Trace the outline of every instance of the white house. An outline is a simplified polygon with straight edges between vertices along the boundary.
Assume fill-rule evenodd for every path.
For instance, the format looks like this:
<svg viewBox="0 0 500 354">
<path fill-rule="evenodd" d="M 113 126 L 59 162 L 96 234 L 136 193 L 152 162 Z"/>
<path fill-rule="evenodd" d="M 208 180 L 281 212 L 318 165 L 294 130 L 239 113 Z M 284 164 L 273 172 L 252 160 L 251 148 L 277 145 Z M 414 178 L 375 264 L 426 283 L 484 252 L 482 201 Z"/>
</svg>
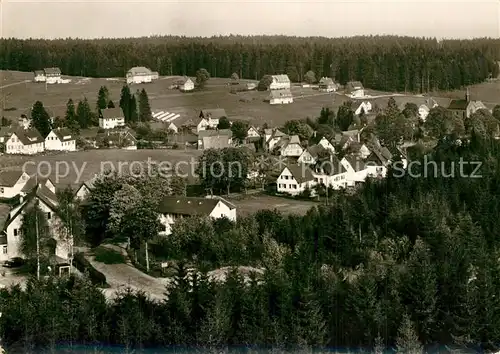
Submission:
<svg viewBox="0 0 500 354">
<path fill-rule="evenodd" d="M 260 137 L 260 135 L 258 131 L 255 127 L 251 126 L 250 126 L 247 131 L 247 138 L 252 139 L 259 139 Z"/>
<path fill-rule="evenodd" d="M 286 137 L 282 138 L 278 143 L 275 148 L 279 150 L 281 156 L 290 157 L 300 157 L 304 150 L 301 145 L 299 137 L 296 135 L 292 135 L 294 136 Z"/>
<path fill-rule="evenodd" d="M 61 221 L 57 216 L 57 210 L 58 202 L 55 193 L 43 184 L 35 185 L 34 191 L 26 196 L 26 200 L 22 200 L 20 204 L 10 211 L 9 215 L 3 230 L 3 237 L 0 238 L 2 250 L 0 253 L 1 260 L 5 260 L 23 256 L 20 250 L 22 221 L 24 213 L 36 203 L 45 215 L 52 238 L 49 253 L 54 257 L 58 263 L 65 263 L 69 261 L 73 241 L 71 236 L 64 235 L 60 226 Z"/>
<path fill-rule="evenodd" d="M 353 98 L 361 98 L 365 96 L 364 88 L 361 82 L 357 81 L 351 81 L 346 84 L 345 91 L 346 94 Z"/>
<path fill-rule="evenodd" d="M 359 103 L 355 103 L 353 107 L 354 109 L 354 113 L 359 116 L 363 111 L 365 115 L 366 115 L 370 113 L 372 109 L 372 105 L 371 102 L 367 101 L 363 101 Z"/>
<path fill-rule="evenodd" d="M 322 77 L 319 82 L 318 85 L 318 90 L 321 92 L 335 92 L 338 88 L 338 87 L 332 79 L 327 77 Z"/>
<path fill-rule="evenodd" d="M 209 127 L 213 129 L 217 128 L 220 119 L 224 117 L 228 118 L 227 114 L 225 110 L 220 108 L 215 108 L 217 109 L 207 109 L 201 110 L 200 115 L 199 113 L 199 118 L 205 119 L 208 123 L 208 127 Z"/>
<path fill-rule="evenodd" d="M 184 78 L 182 83 L 179 84 L 179 90 L 186 92 L 193 91 L 195 87 L 195 85 L 193 81 L 190 78 L 186 77 L 188 78 Z"/>
<path fill-rule="evenodd" d="M 5 145 L 5 150 L 6 154 L 14 154 L 33 155 L 44 151 L 44 139 L 36 129 L 27 129 L 25 130 L 19 129 L 9 135 L 11 136 L 6 140 Z"/>
<path fill-rule="evenodd" d="M 349 172 L 338 159 L 331 155 L 329 159 L 325 159 L 317 162 L 313 168 L 313 174 L 315 183 L 322 184 L 337 190 L 345 188 L 354 185 L 354 181 L 350 178 L 350 174 Z"/>
<path fill-rule="evenodd" d="M 317 144 L 318 145 L 314 145 L 310 146 L 306 149 L 304 149 L 303 153 L 300 155 L 297 161 L 298 163 L 307 164 L 315 164 L 318 160 L 319 155 L 323 152 L 326 153 L 332 153 L 331 151 L 326 149 L 321 145 Z"/>
<path fill-rule="evenodd" d="M 159 207 L 160 221 L 164 228 L 160 235 L 168 235 L 172 233 L 172 228 L 176 221 L 181 218 L 197 216 L 207 216 L 216 219 L 224 217 L 232 221 L 236 221 L 236 206 L 220 197 L 208 197 L 204 198 L 192 197 L 168 196 L 163 199 Z"/>
<path fill-rule="evenodd" d="M 142 67 L 134 67 L 129 70 L 126 74 L 126 80 L 127 84 L 132 84 L 149 83 L 153 81 L 155 77 L 157 78 L 158 76 L 157 72 L 156 75 L 149 69 L 141 66 Z"/>
<path fill-rule="evenodd" d="M 326 137 L 322 137 L 322 138 L 318 143 L 318 145 L 322 146 L 323 148 L 332 152 L 333 153 L 335 153 L 335 148 Z"/>
<path fill-rule="evenodd" d="M 307 189 L 312 189 L 316 185 L 315 178 L 311 169 L 307 166 L 303 164 L 299 164 L 295 165 L 290 165 L 284 168 L 278 177 L 276 182 L 277 186 L 277 193 L 286 193 L 292 195 L 298 195 L 302 193 Z"/>
<path fill-rule="evenodd" d="M 109 108 L 101 110 L 102 117 L 99 118 L 99 127 L 103 129 L 113 129 L 117 127 L 121 127 L 125 125 L 125 118 L 122 110 L 119 106 L 115 108 Z"/>
<path fill-rule="evenodd" d="M 354 182 L 354 184 L 364 182 L 366 179 L 369 171 L 363 160 L 360 157 L 352 156 L 344 156 L 340 162 L 347 171 L 348 173 L 348 178 L 350 182 Z"/>
<path fill-rule="evenodd" d="M 271 90 L 268 100 L 271 105 L 278 104 L 288 104 L 293 103 L 293 96 L 290 90 L 288 89 L 283 89 L 279 90 Z"/>
<path fill-rule="evenodd" d="M 273 75 L 272 77 L 272 81 L 270 84 L 269 89 L 272 90 L 279 90 L 286 89 L 290 90 L 291 86 L 290 78 L 286 75 Z"/>
<path fill-rule="evenodd" d="M 426 119 L 431 109 L 436 107 L 439 105 L 438 104 L 434 99 L 430 98 L 428 99 L 427 99 L 425 103 L 420 105 L 418 108 L 418 114 L 420 119 L 425 122 Z"/>
<path fill-rule="evenodd" d="M 52 68 L 46 68 L 42 70 L 40 70 L 34 71 L 34 81 L 37 82 L 46 82 L 47 84 L 51 84 L 62 83 L 66 81 L 61 78 L 61 71 L 58 67 L 54 67 Z"/>
<path fill-rule="evenodd" d="M 27 183 L 30 177 L 26 172 L 20 171 L 2 171 L 0 174 L 0 199 L 10 199 L 16 197 L 21 194 L 24 187 Z"/>
<path fill-rule="evenodd" d="M 387 168 L 391 162 L 392 155 L 388 149 L 383 147 L 379 149 L 373 149 L 372 153 L 367 157 L 365 161 L 365 165 L 367 170 L 367 177 L 382 178 L 386 177 L 387 172 Z"/>
<path fill-rule="evenodd" d="M 94 177 L 89 180 L 82 183 L 75 193 L 75 198 L 82 200 L 86 199 L 94 187 L 95 182 L 98 180 L 99 176 L 95 173 Z"/>
<path fill-rule="evenodd" d="M 76 137 L 72 134 L 70 130 L 65 128 L 57 128 L 59 129 L 54 129 L 49 133 L 45 139 L 45 150 L 54 151 L 52 150 L 59 151 L 76 151 Z"/>
</svg>

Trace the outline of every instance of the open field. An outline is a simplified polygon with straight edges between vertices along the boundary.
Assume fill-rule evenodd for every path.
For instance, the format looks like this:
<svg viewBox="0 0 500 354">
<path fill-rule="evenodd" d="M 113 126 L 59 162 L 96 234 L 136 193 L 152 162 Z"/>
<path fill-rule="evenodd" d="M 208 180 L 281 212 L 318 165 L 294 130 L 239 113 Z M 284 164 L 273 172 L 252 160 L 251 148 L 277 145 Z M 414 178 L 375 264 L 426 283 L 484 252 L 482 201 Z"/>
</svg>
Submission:
<svg viewBox="0 0 500 354">
<path fill-rule="evenodd" d="M 261 194 L 257 195 L 246 196 L 242 199 L 230 198 L 227 199 L 237 206 L 238 215 L 247 215 L 252 214 L 260 210 L 265 209 L 273 210 L 276 209 L 281 212 L 287 214 L 294 214 L 303 215 L 311 208 L 318 205 L 318 203 L 309 201 L 296 200 Z"/>
<path fill-rule="evenodd" d="M 192 180 L 191 166 L 202 152 L 197 150 L 138 150 L 134 151 L 120 150 L 92 150 L 50 155 L 28 156 L 10 156 L 6 155 L 0 156 L 0 169 L 20 169 L 24 168 L 27 173 L 32 174 L 37 172 L 42 176 L 48 176 L 58 186 L 70 185 L 74 187 L 90 179 L 96 174 L 112 169 L 119 172 L 121 163 L 121 172 L 126 173 L 138 167 L 141 162 L 143 167 L 148 160 L 162 163 L 164 167 L 178 168 L 179 173 L 187 173 Z M 144 174 L 148 169 L 144 168 Z"/>
</svg>

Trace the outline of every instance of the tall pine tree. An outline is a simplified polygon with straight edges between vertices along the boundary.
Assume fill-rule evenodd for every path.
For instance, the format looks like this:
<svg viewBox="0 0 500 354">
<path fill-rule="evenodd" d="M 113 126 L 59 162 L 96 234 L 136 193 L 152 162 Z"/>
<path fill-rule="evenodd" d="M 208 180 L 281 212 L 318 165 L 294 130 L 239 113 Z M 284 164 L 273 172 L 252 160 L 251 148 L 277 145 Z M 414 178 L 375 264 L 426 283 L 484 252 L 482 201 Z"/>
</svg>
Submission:
<svg viewBox="0 0 500 354">
<path fill-rule="evenodd" d="M 32 109 L 31 116 L 32 120 L 31 123 L 31 127 L 37 129 L 44 138 L 50 133 L 51 129 L 51 124 L 50 117 L 43 105 L 42 101 L 36 101 Z"/>
<path fill-rule="evenodd" d="M 77 108 L 77 115 L 80 128 L 85 129 L 89 128 L 93 123 L 92 110 L 91 112 L 90 106 L 86 97 L 85 96 L 84 100 L 79 102 Z"/>
<path fill-rule="evenodd" d="M 122 108 L 122 109 L 124 116 L 126 122 L 130 122 L 131 118 L 131 113 L 130 115 L 131 109 L 131 97 L 132 97 L 129 86 L 125 84 L 122 88 L 121 92 L 121 96 L 119 104 L 119 107 Z"/>
<path fill-rule="evenodd" d="M 97 111 L 100 117 L 101 111 L 102 109 L 106 109 L 109 101 L 109 92 L 106 86 L 101 86 L 98 92 L 97 105 Z"/>
<path fill-rule="evenodd" d="M 70 97 L 66 105 L 65 124 L 67 128 L 74 132 L 78 132 L 79 130 L 79 123 L 77 115 L 75 110 L 75 106 L 73 101 Z"/>
<path fill-rule="evenodd" d="M 147 122 L 151 120 L 152 116 L 151 108 L 149 103 L 149 99 L 147 93 L 145 89 L 142 89 L 142 90 L 139 95 L 139 121 L 142 122 Z"/>
</svg>

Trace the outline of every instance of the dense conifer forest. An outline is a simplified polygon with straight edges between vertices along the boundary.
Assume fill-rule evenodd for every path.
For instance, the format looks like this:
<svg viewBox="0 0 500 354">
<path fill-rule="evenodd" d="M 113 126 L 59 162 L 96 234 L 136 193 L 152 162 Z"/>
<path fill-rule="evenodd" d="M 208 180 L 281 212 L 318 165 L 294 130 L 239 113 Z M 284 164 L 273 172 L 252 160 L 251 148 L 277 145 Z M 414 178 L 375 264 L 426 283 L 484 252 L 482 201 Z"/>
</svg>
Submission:
<svg viewBox="0 0 500 354">
<path fill-rule="evenodd" d="M 349 80 L 361 80 L 366 87 L 388 91 L 425 92 L 438 89 L 449 90 L 483 81 L 491 75 L 497 77 L 498 67 L 495 61 L 500 59 L 500 41 L 491 39 L 457 40 L 443 40 L 389 36 L 379 36 L 330 39 L 318 37 L 308 38 L 277 36 L 191 38 L 169 36 L 143 38 L 83 40 L 79 39 L 39 40 L 0 39 L 0 69 L 27 71 L 56 66 L 66 75 L 97 77 L 123 77 L 128 69 L 134 66 L 145 66 L 157 71 L 162 75 L 194 75 L 199 68 L 206 68 L 212 77 L 229 77 L 235 71 L 241 78 L 258 79 L 267 74 L 286 73 L 294 81 L 302 81 L 306 72 L 312 69 L 318 77 L 331 76 L 344 85 Z"/>
<path fill-rule="evenodd" d="M 327 346 L 373 347 L 394 346 L 402 353 L 417 353 L 421 345 L 453 343 L 491 349 L 500 343 L 500 284 L 498 276 L 500 250 L 498 220 L 500 209 L 500 146 L 498 141 L 481 139 L 473 135 L 470 141 L 457 144 L 455 138 L 444 137 L 430 153 L 415 147 L 411 160 L 423 162 L 401 177 L 401 171 L 391 170 L 388 179 L 369 181 L 355 194 L 337 192 L 328 205 L 319 205 L 304 216 L 286 216 L 274 211 L 261 211 L 254 215 L 240 218 L 236 223 L 196 218 L 181 222 L 163 246 L 178 259 L 186 259 L 202 271 L 190 285 L 185 264 L 178 262 L 176 278 L 177 286 L 169 289 L 168 300 L 158 303 L 149 300 L 145 294 L 126 293 L 108 304 L 103 295 L 90 283 L 72 280 L 31 282 L 25 292 L 19 288 L 0 290 L 0 336 L 5 344 L 51 346 L 60 343 L 110 343 L 128 347 L 180 345 L 207 347 L 223 347 L 231 345 L 251 345 L 304 348 Z M 234 272 L 224 284 L 209 283 L 203 269 L 223 265 L 245 265 L 266 268 L 264 275 L 250 279 L 248 285 Z M 478 171 L 475 164 L 459 164 L 460 158 L 466 162 L 482 162 Z"/>
</svg>

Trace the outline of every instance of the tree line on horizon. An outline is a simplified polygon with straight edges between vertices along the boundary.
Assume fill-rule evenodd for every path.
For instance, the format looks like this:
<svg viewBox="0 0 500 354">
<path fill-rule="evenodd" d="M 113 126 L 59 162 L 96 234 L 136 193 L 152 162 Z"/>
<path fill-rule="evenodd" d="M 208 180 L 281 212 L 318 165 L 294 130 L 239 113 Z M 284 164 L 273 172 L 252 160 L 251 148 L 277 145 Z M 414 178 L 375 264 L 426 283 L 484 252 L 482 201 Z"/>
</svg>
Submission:
<svg viewBox="0 0 500 354">
<path fill-rule="evenodd" d="M 317 37 L 307 38 L 276 36 L 260 37 L 242 37 L 238 36 L 203 38 L 175 37 L 171 36 L 127 39 L 95 39 L 91 40 L 75 39 L 43 40 L 32 39 L 24 40 L 10 38 L 0 40 L 0 69 L 27 71 L 38 70 L 44 67 L 58 66 L 65 75 L 100 77 L 123 77 L 132 66 L 145 66 L 157 71 L 162 75 L 185 75 L 194 76 L 200 67 L 206 68 L 211 77 L 229 77 L 236 72 L 240 78 L 258 80 L 265 75 L 287 73 L 293 82 L 303 81 L 308 70 L 314 71 L 319 79 L 323 76 L 333 77 L 342 84 L 352 80 L 360 80 L 366 87 L 388 91 L 426 92 L 439 89 L 444 90 L 458 89 L 463 86 L 481 82 L 491 76 L 496 77 L 499 70 L 496 61 L 500 56 L 500 41 L 492 39 L 454 40 L 438 41 L 434 39 L 388 36 L 341 38 L 332 39 Z"/>
</svg>

